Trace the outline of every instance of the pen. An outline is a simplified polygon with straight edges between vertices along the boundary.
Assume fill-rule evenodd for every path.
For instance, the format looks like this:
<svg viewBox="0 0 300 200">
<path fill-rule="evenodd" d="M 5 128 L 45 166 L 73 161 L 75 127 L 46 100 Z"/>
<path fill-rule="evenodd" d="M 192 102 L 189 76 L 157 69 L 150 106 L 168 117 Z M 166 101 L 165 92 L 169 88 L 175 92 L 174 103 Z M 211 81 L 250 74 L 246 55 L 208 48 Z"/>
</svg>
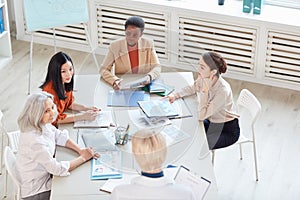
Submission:
<svg viewBox="0 0 300 200">
<path fill-rule="evenodd" d="M 130 125 L 128 123 L 126 130 L 127 133 L 129 130 Z"/>
</svg>

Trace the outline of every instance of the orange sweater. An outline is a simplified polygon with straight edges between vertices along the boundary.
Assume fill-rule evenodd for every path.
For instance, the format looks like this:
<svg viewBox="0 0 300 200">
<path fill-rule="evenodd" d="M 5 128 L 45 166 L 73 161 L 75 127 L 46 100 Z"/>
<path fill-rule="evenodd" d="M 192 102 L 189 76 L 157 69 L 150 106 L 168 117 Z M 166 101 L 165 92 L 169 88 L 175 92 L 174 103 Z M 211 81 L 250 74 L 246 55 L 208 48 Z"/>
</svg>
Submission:
<svg viewBox="0 0 300 200">
<path fill-rule="evenodd" d="M 129 51 L 129 56 L 131 65 L 131 69 L 133 74 L 137 74 L 138 72 L 139 61 L 138 58 L 138 49 L 136 49 L 132 51 Z"/>
<path fill-rule="evenodd" d="M 66 92 L 65 94 L 67 98 L 64 100 L 59 100 L 57 94 L 54 89 L 53 83 L 51 80 L 49 83 L 44 86 L 43 91 L 47 92 L 53 95 L 54 99 L 54 102 L 56 105 L 58 113 L 58 115 L 56 119 L 52 124 L 56 126 L 59 119 L 61 120 L 65 119 L 67 115 L 63 113 L 67 110 L 66 109 L 70 107 L 74 101 L 73 91 Z"/>
</svg>

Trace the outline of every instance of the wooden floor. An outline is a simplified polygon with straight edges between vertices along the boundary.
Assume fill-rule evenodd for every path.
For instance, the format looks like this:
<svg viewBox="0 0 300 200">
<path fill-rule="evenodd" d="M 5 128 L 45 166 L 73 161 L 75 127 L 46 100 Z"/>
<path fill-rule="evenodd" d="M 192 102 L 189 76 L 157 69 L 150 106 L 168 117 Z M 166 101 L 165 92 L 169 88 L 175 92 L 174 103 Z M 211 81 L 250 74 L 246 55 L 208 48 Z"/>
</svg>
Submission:
<svg viewBox="0 0 300 200">
<path fill-rule="evenodd" d="M 259 171 L 259 182 L 255 181 L 254 165 L 251 145 L 246 144 L 244 148 L 244 159 L 239 161 L 239 155 L 238 146 L 233 146 L 217 151 L 214 166 L 220 200 L 279 200 L 283 199 L 296 200 L 300 199 L 300 182 L 298 179 L 300 176 L 300 161 L 299 157 L 300 147 L 300 92 L 291 90 L 267 86 L 235 80 L 227 79 L 232 87 L 235 98 L 237 98 L 238 94 L 242 88 L 246 88 L 253 92 L 260 101 L 262 105 L 262 112 L 256 125 L 257 148 Z M 0 70 L 0 78 L 1 82 L 0 89 L 0 108 L 4 114 L 4 123 L 8 131 L 16 130 L 18 128 L 16 120 L 22 108 L 27 96 L 28 84 L 29 52 L 29 43 L 21 41 L 16 41 L 13 37 L 12 41 L 13 55 L 13 59 L 8 66 Z M 31 88 L 33 92 L 37 91 L 44 78 L 49 60 L 54 52 L 53 47 L 35 44 L 34 49 L 33 71 Z M 93 61 L 91 54 L 67 49 L 57 49 L 64 51 L 70 55 L 73 60 L 76 74 L 94 74 L 99 72 Z M 3 195 L 4 174 L 0 175 L 0 195 Z M 9 191 L 7 199 L 13 199 L 11 181 L 9 181 Z M 97 56 L 100 64 L 104 57 Z M 7 138 L 4 142 L 7 144 Z"/>
</svg>

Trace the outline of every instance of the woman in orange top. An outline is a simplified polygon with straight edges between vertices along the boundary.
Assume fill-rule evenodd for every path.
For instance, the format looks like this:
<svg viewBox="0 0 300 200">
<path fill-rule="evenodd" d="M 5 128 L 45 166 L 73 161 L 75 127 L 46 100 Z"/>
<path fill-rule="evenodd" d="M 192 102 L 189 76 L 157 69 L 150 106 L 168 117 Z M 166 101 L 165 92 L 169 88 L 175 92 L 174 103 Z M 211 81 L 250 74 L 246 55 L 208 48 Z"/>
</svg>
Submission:
<svg viewBox="0 0 300 200">
<path fill-rule="evenodd" d="M 56 119 L 53 123 L 56 127 L 58 123 L 68 123 L 81 120 L 88 120 L 90 121 L 95 119 L 100 109 L 93 107 L 87 107 L 83 105 L 76 103 L 74 99 L 73 92 L 74 79 L 73 74 L 74 76 L 74 70 L 73 63 L 71 59 L 68 55 L 63 52 L 57 52 L 51 59 L 48 66 L 48 70 L 46 78 L 44 83 L 39 87 L 44 91 L 48 92 L 54 96 L 54 102 L 57 107 L 58 115 Z M 72 114 L 68 115 L 64 113 L 66 109 L 70 109 L 74 111 L 82 111 L 76 114 Z"/>
</svg>

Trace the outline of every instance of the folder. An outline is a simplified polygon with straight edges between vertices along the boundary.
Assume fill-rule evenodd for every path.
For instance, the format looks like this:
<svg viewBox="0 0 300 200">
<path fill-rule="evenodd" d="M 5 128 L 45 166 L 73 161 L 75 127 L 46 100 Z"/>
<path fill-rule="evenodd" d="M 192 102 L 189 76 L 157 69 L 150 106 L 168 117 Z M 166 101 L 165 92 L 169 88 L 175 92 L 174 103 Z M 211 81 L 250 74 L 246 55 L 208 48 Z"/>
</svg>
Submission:
<svg viewBox="0 0 300 200">
<path fill-rule="evenodd" d="M 114 140 L 112 139 L 111 138 L 111 134 L 108 134 L 104 132 L 86 131 L 84 131 L 81 136 L 85 147 L 92 147 L 98 151 L 96 152 L 109 151 L 113 151 L 117 150 L 117 148 L 114 144 Z"/>
<path fill-rule="evenodd" d="M 143 91 L 122 90 L 110 90 L 108 94 L 107 106 L 124 107 L 137 107 L 139 106 L 137 102 L 140 101 L 150 100 L 150 95 L 146 93 Z"/>
<path fill-rule="evenodd" d="M 150 93 L 159 95 L 160 96 L 166 96 L 172 92 L 173 90 L 174 92 L 174 86 L 172 86 L 165 84 L 161 81 L 157 80 L 152 81 L 150 84 L 149 84 L 143 87 L 142 90 L 143 90 Z"/>
<path fill-rule="evenodd" d="M 4 16 L 3 13 L 4 15 L 3 11 L 3 7 L 0 7 L 0 34 L 4 32 L 5 31 L 4 24 Z"/>
<path fill-rule="evenodd" d="M 253 7 L 253 14 L 260 14 L 261 12 L 261 7 L 262 1 L 260 0 L 254 0 Z"/>
<path fill-rule="evenodd" d="M 252 0 L 243 0 L 243 12 L 246 13 L 250 13 L 252 9 Z"/>
<path fill-rule="evenodd" d="M 97 159 L 92 159 L 91 162 L 91 180 L 102 180 L 109 179 L 122 178 L 122 173 L 120 172 L 121 166 L 121 159 L 122 159 L 120 151 L 108 151 L 106 152 L 100 152 L 101 156 L 96 160 Z"/>
</svg>

